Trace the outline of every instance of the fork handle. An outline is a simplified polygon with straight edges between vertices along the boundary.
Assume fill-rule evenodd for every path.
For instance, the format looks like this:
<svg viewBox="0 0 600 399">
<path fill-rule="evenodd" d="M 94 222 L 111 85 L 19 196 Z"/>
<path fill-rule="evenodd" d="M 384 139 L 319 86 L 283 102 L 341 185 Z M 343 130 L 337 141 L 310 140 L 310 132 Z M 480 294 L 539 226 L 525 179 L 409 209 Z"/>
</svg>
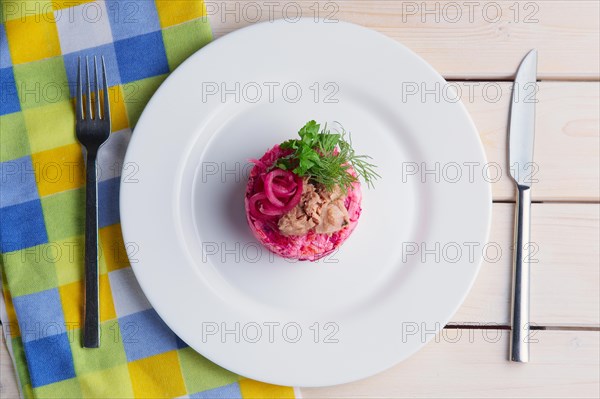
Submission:
<svg viewBox="0 0 600 399">
<path fill-rule="evenodd" d="M 99 289 L 98 266 L 98 227 L 97 204 L 97 186 L 96 163 L 97 154 L 88 150 L 86 162 L 86 207 L 85 230 L 85 292 L 83 346 L 86 348 L 99 348 Z"/>
<path fill-rule="evenodd" d="M 512 329 L 510 349 L 510 361 L 519 362 L 525 363 L 529 361 L 529 336 L 530 324 L 529 326 L 530 300 L 530 224 L 531 196 L 529 187 L 518 186 L 518 194 L 515 212 L 515 230 L 513 256 L 512 302 Z"/>
</svg>

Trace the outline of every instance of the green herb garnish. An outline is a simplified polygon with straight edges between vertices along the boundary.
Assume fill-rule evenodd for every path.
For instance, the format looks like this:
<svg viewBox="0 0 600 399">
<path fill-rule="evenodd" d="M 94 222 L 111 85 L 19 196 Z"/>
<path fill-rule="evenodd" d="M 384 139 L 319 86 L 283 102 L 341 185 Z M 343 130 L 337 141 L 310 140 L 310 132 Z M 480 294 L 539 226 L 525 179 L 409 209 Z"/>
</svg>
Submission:
<svg viewBox="0 0 600 399">
<path fill-rule="evenodd" d="M 376 166 L 368 161 L 371 157 L 364 155 L 356 155 L 352 147 L 350 138 L 346 142 L 346 132 L 342 129 L 342 133 L 331 133 L 326 126 L 321 130 L 319 125 L 313 120 L 305 125 L 299 132 L 300 139 L 291 139 L 279 145 L 283 149 L 289 149 L 293 151 L 290 155 L 279 159 L 274 166 L 286 170 L 290 170 L 300 176 L 307 176 L 314 181 L 323 185 L 327 190 L 331 190 L 337 185 L 344 189 L 348 189 L 358 178 L 348 172 L 351 166 L 358 175 L 362 177 L 369 187 L 373 187 L 373 181 L 380 176 L 375 170 Z"/>
</svg>

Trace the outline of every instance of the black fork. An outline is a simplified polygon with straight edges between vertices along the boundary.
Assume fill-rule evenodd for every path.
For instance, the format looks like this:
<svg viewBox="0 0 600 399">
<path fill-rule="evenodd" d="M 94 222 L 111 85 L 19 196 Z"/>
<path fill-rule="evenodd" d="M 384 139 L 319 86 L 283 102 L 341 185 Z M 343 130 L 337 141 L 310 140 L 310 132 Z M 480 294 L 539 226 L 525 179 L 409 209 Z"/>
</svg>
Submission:
<svg viewBox="0 0 600 399">
<path fill-rule="evenodd" d="M 78 141 L 86 148 L 86 208 L 85 231 L 85 294 L 83 344 L 84 348 L 99 348 L 99 290 L 98 267 L 98 222 L 97 199 L 97 179 L 96 164 L 99 148 L 109 137 L 111 130 L 109 99 L 104 58 L 101 57 L 103 86 L 100 91 L 99 87 L 98 70 L 95 56 L 94 61 L 95 92 L 92 100 L 88 63 L 87 56 L 85 62 L 86 75 L 85 98 L 82 89 L 81 57 L 78 61 L 77 85 L 76 102 L 76 133 Z M 101 108 L 101 92 L 102 92 L 103 104 Z"/>
</svg>

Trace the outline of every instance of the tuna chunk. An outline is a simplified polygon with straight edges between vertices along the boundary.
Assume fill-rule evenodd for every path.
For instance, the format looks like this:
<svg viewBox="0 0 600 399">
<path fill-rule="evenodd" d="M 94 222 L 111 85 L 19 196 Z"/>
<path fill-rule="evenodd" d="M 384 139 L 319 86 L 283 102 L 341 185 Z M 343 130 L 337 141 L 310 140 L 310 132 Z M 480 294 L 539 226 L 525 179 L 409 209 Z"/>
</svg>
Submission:
<svg viewBox="0 0 600 399">
<path fill-rule="evenodd" d="M 315 230 L 318 233 L 322 233 L 331 234 L 342 229 L 344 227 L 349 223 L 348 213 L 344 203 L 344 199 L 339 198 L 332 202 L 325 203 L 322 209 L 320 223 L 316 225 Z"/>
<path fill-rule="evenodd" d="M 290 211 L 281 217 L 278 223 L 279 230 L 283 235 L 290 236 L 299 236 L 307 234 L 315 225 L 315 222 L 307 216 L 300 206 L 296 206 Z"/>
<path fill-rule="evenodd" d="M 320 185 L 316 187 L 305 179 L 303 186 L 303 190 L 302 197 L 298 205 L 280 218 L 278 225 L 280 232 L 286 236 L 298 236 L 307 234 L 311 229 L 318 233 L 332 234 L 344 228 L 349 222 L 348 212 L 344 204 L 345 195 L 340 188 L 336 186 L 333 190 L 329 191 Z"/>
</svg>

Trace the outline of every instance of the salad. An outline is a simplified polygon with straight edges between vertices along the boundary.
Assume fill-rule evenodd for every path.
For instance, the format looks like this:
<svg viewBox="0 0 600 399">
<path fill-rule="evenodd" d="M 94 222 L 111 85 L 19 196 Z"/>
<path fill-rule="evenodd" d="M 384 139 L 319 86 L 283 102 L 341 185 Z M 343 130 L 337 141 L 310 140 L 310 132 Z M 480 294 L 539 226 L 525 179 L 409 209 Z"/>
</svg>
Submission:
<svg viewBox="0 0 600 399">
<path fill-rule="evenodd" d="M 290 139 L 271 148 L 261 158 L 250 160 L 254 165 L 250 173 L 245 195 L 245 204 L 248 223 L 255 237 L 269 250 L 285 258 L 314 261 L 331 253 L 347 239 L 355 228 L 361 213 L 361 179 L 370 187 L 379 176 L 369 156 L 356 154 L 346 132 L 332 132 L 313 120 L 299 130 L 299 139 Z"/>
</svg>

